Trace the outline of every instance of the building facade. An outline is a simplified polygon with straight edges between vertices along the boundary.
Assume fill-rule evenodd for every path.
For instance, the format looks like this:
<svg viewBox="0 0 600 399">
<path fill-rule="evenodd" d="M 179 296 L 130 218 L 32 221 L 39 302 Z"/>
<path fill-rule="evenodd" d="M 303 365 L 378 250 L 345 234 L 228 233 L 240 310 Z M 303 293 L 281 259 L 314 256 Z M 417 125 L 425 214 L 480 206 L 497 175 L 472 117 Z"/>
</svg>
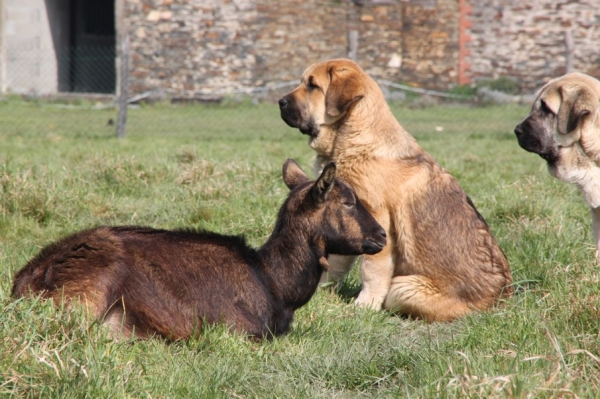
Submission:
<svg viewBox="0 0 600 399">
<path fill-rule="evenodd" d="M 214 94 L 296 80 L 309 64 L 329 58 L 353 58 L 373 77 L 429 89 L 448 90 L 454 86 L 507 76 L 517 80 L 523 92 L 531 92 L 551 78 L 574 69 L 600 78 L 600 8 L 595 0 L 220 0 L 0 0 L 0 80 L 2 92 L 41 95 L 68 92 L 114 93 L 119 85 L 119 44 L 123 39 L 129 42 L 127 87 L 131 95 L 152 91 L 187 97 Z"/>
</svg>

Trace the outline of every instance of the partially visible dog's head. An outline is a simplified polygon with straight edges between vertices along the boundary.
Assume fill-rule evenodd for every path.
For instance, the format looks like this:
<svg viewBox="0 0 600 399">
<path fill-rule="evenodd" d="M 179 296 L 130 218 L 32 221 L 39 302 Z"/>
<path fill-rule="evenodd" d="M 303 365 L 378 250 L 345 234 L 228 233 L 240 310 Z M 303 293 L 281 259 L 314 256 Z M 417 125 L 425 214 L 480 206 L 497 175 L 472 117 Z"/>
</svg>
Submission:
<svg viewBox="0 0 600 399">
<path fill-rule="evenodd" d="M 334 129 L 349 115 L 352 109 L 370 93 L 374 91 L 371 85 L 377 85 L 356 63 L 347 59 L 334 59 L 315 64 L 307 68 L 302 76 L 300 85 L 279 100 L 279 104 L 282 118 L 289 126 L 299 129 L 302 133 L 310 136 L 310 145 L 318 152 L 325 152 L 330 148 L 333 137 L 322 133 L 328 127 Z"/>
<path fill-rule="evenodd" d="M 561 162 L 563 157 L 569 156 L 573 153 L 585 153 L 591 160 L 600 161 L 600 82 L 590 76 L 579 73 L 571 73 L 562 77 L 552 80 L 542 87 L 534 103 L 530 113 L 514 130 L 520 146 L 526 150 L 537 154 L 546 160 L 551 169 L 556 165 Z M 567 150 L 577 145 L 581 146 L 573 151 Z"/>
</svg>

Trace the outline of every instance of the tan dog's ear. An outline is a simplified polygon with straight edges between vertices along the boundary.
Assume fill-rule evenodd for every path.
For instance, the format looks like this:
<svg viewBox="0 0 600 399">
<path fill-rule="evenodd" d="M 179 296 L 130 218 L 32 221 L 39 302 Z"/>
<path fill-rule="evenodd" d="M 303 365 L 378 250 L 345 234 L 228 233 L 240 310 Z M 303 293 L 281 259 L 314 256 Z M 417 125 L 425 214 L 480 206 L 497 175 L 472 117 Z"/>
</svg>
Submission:
<svg viewBox="0 0 600 399">
<path fill-rule="evenodd" d="M 586 90 L 576 86 L 563 86 L 560 90 L 562 97 L 562 101 L 557 116 L 557 124 L 559 133 L 566 134 L 574 130 L 577 126 L 581 117 L 590 113 L 589 105 L 593 100 L 587 92 Z"/>
<path fill-rule="evenodd" d="M 325 101 L 327 115 L 336 117 L 347 111 L 351 105 L 355 103 L 364 97 L 365 88 L 360 76 L 356 71 L 344 67 L 334 66 L 328 69 L 328 73 L 330 78 L 330 84 L 327 90 Z"/>
</svg>

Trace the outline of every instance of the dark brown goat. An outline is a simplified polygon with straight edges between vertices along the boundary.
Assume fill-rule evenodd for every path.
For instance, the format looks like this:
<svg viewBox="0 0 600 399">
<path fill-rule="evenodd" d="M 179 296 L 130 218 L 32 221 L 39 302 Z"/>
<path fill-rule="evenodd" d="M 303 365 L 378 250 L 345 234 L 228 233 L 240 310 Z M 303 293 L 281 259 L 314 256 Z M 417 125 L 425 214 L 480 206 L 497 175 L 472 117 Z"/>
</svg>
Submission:
<svg viewBox="0 0 600 399">
<path fill-rule="evenodd" d="M 329 163 L 318 179 L 312 183 L 294 160 L 287 160 L 283 167 L 283 178 L 291 192 L 281 208 L 273 233 L 258 251 L 249 247 L 242 236 L 229 236 L 203 231 L 170 231 L 139 227 L 100 227 L 79 232 L 46 247 L 16 275 L 12 292 L 14 297 L 40 294 L 58 303 L 76 298 L 84 304 L 92 315 L 109 325 L 111 335 L 116 338 L 133 336 L 144 337 L 157 334 L 170 339 L 184 339 L 201 329 L 203 323 L 223 323 L 240 332 L 259 338 L 285 333 L 289 329 L 295 310 L 305 304 L 315 292 L 329 254 L 355 255 L 378 253 L 386 243 L 385 232 L 363 206 L 349 187 L 335 179 L 335 164 Z"/>
</svg>

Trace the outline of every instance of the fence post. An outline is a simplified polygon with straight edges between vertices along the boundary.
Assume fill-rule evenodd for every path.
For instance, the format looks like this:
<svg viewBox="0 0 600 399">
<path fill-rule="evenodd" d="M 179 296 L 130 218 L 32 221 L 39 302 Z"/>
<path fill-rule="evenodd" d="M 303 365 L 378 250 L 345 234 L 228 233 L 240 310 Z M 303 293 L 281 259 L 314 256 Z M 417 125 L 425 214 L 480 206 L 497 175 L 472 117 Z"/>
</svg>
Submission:
<svg viewBox="0 0 600 399">
<path fill-rule="evenodd" d="M 348 33 L 348 58 L 354 61 L 357 61 L 358 45 L 359 34 L 358 30 L 350 30 Z"/>
<path fill-rule="evenodd" d="M 564 32 L 565 38 L 565 44 L 566 56 L 565 54 L 566 62 L 565 69 L 567 73 L 573 72 L 574 68 L 574 42 L 571 29 Z"/>
<path fill-rule="evenodd" d="M 119 83 L 118 106 L 117 131 L 117 137 L 122 139 L 125 135 L 126 123 L 127 119 L 128 97 L 129 67 L 130 52 L 129 45 L 129 37 L 127 33 L 122 30 L 118 42 L 120 66 L 119 71 Z"/>
<path fill-rule="evenodd" d="M 6 93 L 6 78 L 7 74 L 6 70 L 7 64 L 6 36 L 6 29 L 5 27 L 7 19 L 6 16 L 6 1 L 0 1 L 0 66 L 0 94 L 3 95 Z"/>
</svg>

